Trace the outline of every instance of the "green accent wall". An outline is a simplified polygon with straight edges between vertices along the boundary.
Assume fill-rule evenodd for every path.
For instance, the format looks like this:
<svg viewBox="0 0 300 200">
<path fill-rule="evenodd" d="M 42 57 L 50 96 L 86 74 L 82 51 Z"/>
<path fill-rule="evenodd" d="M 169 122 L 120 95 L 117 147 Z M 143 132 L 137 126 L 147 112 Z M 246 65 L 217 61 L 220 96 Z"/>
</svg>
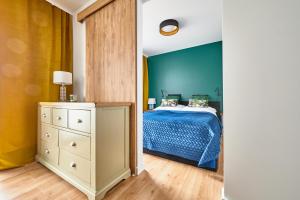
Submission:
<svg viewBox="0 0 300 200">
<path fill-rule="evenodd" d="M 221 111 L 222 109 L 222 96 L 223 92 L 222 77 L 222 41 L 176 51 L 149 57 L 148 58 L 149 88 L 149 98 L 156 98 L 157 102 L 157 106 L 160 104 L 162 95 L 160 90 L 164 90 L 169 94 L 182 94 L 183 100 L 187 100 L 194 94 L 208 94 L 211 101 L 221 101 Z M 219 88 L 221 97 L 217 95 L 216 88 Z"/>
</svg>

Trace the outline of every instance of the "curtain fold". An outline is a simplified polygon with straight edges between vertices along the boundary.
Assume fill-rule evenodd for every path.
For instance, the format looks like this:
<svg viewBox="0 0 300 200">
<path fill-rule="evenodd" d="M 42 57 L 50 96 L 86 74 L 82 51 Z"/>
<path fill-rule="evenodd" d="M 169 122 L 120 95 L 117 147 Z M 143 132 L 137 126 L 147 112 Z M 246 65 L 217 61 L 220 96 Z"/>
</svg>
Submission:
<svg viewBox="0 0 300 200">
<path fill-rule="evenodd" d="M 148 109 L 148 104 L 149 90 L 149 86 L 148 69 L 148 64 L 147 57 L 143 56 L 143 109 L 144 111 Z"/>
<path fill-rule="evenodd" d="M 0 26 L 0 42 L 1 46 L 0 51 L 0 170 L 20 166 L 32 161 L 36 152 L 37 130 L 37 103 L 41 101 L 58 101 L 59 86 L 52 84 L 52 75 L 54 70 L 72 71 L 72 17 L 68 14 L 43 0 L 0 0 L 0 11 L 1 15 Z"/>
</svg>

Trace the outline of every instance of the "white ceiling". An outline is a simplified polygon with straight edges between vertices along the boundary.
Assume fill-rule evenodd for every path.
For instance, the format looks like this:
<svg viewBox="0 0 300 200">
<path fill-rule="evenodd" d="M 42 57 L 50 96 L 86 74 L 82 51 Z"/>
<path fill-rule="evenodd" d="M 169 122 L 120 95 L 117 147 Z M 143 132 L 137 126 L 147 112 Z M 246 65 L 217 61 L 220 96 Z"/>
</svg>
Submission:
<svg viewBox="0 0 300 200">
<path fill-rule="evenodd" d="M 56 6 L 69 13 L 70 14 L 74 14 L 83 8 L 86 7 L 96 1 L 97 0 L 45 0 Z"/>
<path fill-rule="evenodd" d="M 222 0 L 142 0 L 143 4 L 143 50 L 145 55 L 149 56 L 156 55 L 168 52 L 200 45 L 214 42 L 222 40 Z M 47 0 L 47 1 L 71 14 L 75 14 L 79 11 L 95 2 L 97 0 Z M 176 35 L 170 36 L 163 36 L 159 34 L 159 25 L 164 19 L 174 18 L 179 21 L 180 30 Z"/>
<path fill-rule="evenodd" d="M 143 9 L 143 50 L 145 55 L 150 56 L 195 46 L 214 42 L 222 40 L 222 0 L 144 0 Z M 159 32 L 159 25 L 164 19 L 176 19 L 179 23 L 180 30 L 176 35 L 170 36 L 162 36 Z"/>
</svg>

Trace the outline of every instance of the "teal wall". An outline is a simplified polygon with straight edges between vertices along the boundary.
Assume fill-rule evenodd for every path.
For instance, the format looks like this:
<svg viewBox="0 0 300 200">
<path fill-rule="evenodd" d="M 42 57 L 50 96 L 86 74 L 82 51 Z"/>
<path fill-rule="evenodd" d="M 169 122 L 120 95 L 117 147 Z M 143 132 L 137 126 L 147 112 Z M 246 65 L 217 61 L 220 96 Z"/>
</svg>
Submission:
<svg viewBox="0 0 300 200">
<path fill-rule="evenodd" d="M 211 101 L 220 101 L 222 105 L 222 52 L 222 42 L 217 42 L 208 44 L 185 49 L 167 53 L 154 56 L 148 57 L 149 89 L 149 97 L 156 98 L 158 105 L 161 101 L 161 89 L 166 90 L 168 94 L 182 94 L 183 99 L 187 100 L 194 94 L 208 94 Z M 217 96 L 216 88 L 220 88 L 221 96 Z"/>
</svg>

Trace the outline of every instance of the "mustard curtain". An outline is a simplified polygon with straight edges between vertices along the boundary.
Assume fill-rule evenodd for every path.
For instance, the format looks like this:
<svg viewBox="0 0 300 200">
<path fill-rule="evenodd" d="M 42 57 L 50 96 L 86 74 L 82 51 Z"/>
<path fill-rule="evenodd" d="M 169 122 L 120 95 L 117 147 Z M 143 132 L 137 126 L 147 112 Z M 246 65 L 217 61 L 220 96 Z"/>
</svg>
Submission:
<svg viewBox="0 0 300 200">
<path fill-rule="evenodd" d="M 149 87 L 148 70 L 148 64 L 147 57 L 143 56 L 143 109 L 144 111 L 148 109 L 148 101 L 149 91 Z"/>
<path fill-rule="evenodd" d="M 53 6 L 44 0 L 0 0 L 0 11 L 1 15 L 0 26 L 0 42 L 1 46 L 0 51 L 0 169 L 5 169 L 23 165 L 34 160 L 34 156 L 36 152 L 37 120 L 37 103 L 40 101 L 56 101 L 58 97 L 58 86 L 52 84 L 52 74 L 54 70 L 72 71 L 72 19 L 70 15 Z"/>
</svg>

